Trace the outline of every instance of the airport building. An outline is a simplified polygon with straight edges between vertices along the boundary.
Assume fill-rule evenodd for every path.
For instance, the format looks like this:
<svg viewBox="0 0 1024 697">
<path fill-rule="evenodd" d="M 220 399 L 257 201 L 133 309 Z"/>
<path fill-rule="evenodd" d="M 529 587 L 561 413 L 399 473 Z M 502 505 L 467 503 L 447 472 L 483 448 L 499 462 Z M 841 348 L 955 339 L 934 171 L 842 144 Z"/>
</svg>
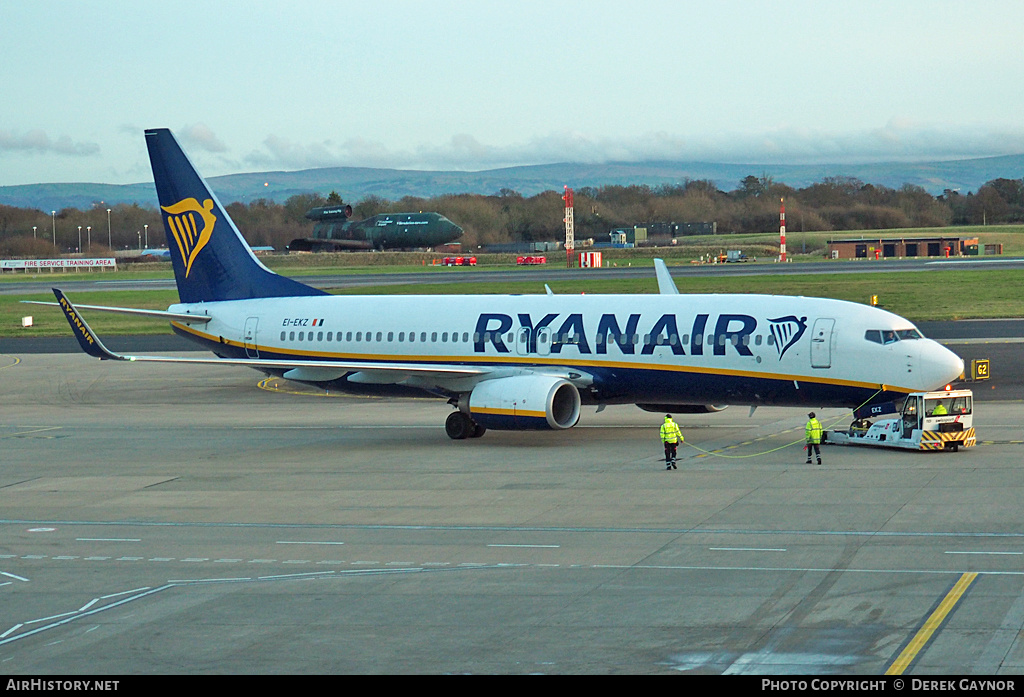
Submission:
<svg viewBox="0 0 1024 697">
<path fill-rule="evenodd" d="M 627 243 L 632 246 L 655 246 L 672 244 L 673 239 L 684 236 L 707 235 L 717 235 L 717 222 L 677 223 L 655 222 L 657 223 L 643 223 L 630 227 L 616 228 L 611 231 L 613 242 Z"/>
<path fill-rule="evenodd" d="M 1002 244 L 980 244 L 978 238 L 962 238 L 958 236 L 941 236 L 937 237 L 903 238 L 865 238 L 834 240 L 828 242 L 828 256 L 833 259 L 857 259 L 935 257 L 945 257 L 1002 254 Z"/>
</svg>

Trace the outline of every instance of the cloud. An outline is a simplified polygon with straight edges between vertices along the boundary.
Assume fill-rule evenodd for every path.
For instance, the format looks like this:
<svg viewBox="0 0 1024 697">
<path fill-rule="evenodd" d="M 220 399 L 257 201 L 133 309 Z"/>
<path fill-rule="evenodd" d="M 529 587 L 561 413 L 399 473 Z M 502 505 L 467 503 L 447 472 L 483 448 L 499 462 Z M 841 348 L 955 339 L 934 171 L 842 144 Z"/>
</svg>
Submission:
<svg viewBox="0 0 1024 697">
<path fill-rule="evenodd" d="M 554 132 L 509 145 L 490 145 L 469 134 L 457 134 L 439 144 L 423 144 L 409 148 L 392 148 L 380 142 L 366 139 L 301 143 L 273 134 L 245 158 L 247 163 L 258 168 L 290 170 L 337 166 L 352 166 L 428 170 L 484 170 L 510 166 L 568 162 L 592 163 L 670 161 L 751 164 L 848 164 L 889 161 L 925 161 L 973 158 L 1024 153 L 1024 129 L 1011 126 L 949 126 L 894 119 L 880 127 L 844 132 L 802 127 L 782 127 L 757 131 L 693 135 L 656 131 L 625 137 L 598 136 L 577 131 Z"/>
<path fill-rule="evenodd" d="M 0 130 L 0 153 L 6 152 L 19 153 L 48 153 L 73 156 L 89 156 L 98 154 L 100 150 L 99 144 L 84 142 L 76 143 L 66 136 L 62 136 L 54 140 L 42 130 L 36 129 L 22 134 L 7 130 Z"/>
<path fill-rule="evenodd" d="M 209 127 L 202 123 L 187 125 L 174 133 L 189 147 L 212 153 L 222 153 L 227 152 L 228 148 L 213 132 Z"/>
</svg>

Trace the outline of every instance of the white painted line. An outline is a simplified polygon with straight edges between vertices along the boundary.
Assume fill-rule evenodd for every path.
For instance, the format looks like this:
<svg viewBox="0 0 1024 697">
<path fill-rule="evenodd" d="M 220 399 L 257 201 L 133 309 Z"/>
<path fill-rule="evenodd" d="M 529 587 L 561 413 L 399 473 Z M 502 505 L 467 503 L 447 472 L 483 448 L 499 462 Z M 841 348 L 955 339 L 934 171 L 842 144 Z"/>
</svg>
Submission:
<svg viewBox="0 0 1024 697">
<path fill-rule="evenodd" d="M 329 575 L 335 573 L 332 571 L 325 572 L 316 572 L 302 573 L 268 576 L 258 577 L 258 580 L 289 579 L 291 578 L 314 577 Z"/>
<path fill-rule="evenodd" d="M 785 552 L 788 550 L 784 548 L 744 548 L 722 547 L 710 547 L 709 551 L 752 551 L 759 552 L 757 551 L 766 552 Z"/>
<path fill-rule="evenodd" d="M 1 575 L 17 580 L 25 582 L 29 582 L 29 579 L 7 572 L 0 572 L 0 576 Z"/>
<path fill-rule="evenodd" d="M 550 544 L 488 544 L 487 547 L 497 547 L 520 548 L 560 548 L 560 545 Z"/>
<path fill-rule="evenodd" d="M 1016 555 L 1014 556 L 1024 555 L 1024 552 L 989 551 L 946 551 L 945 554 L 979 555 Z"/>
<path fill-rule="evenodd" d="M 23 624 L 32 624 L 40 622 L 43 622 L 55 619 L 74 615 L 78 615 L 78 611 L 72 611 L 33 620 L 28 620 Z"/>
<path fill-rule="evenodd" d="M 85 605 L 77 611 L 82 612 L 86 610 L 96 603 L 97 603 L 99 599 L 98 598 L 90 601 Z"/>
<path fill-rule="evenodd" d="M 285 544 L 308 545 L 341 545 L 345 544 L 344 542 L 326 541 L 277 541 L 276 544 Z"/>
<path fill-rule="evenodd" d="M 76 538 L 76 541 L 91 542 L 141 542 L 141 538 Z"/>
<path fill-rule="evenodd" d="M 23 623 L 18 623 L 5 632 L 0 634 L 0 638 L 4 638 L 8 636 L 23 626 Z"/>
<path fill-rule="evenodd" d="M 142 587 L 135 589 L 129 590 L 103 596 L 100 597 L 101 600 L 105 600 L 121 596 L 150 590 L 151 587 Z"/>
</svg>

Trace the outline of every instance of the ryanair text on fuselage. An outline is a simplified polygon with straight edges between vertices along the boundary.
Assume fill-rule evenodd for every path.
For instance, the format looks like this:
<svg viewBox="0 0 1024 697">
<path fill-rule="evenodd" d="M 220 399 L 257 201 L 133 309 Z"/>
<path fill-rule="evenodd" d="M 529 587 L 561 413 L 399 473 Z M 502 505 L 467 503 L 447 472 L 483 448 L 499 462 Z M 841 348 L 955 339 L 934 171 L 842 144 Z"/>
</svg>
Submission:
<svg viewBox="0 0 1024 697">
<path fill-rule="evenodd" d="M 519 329 L 529 331 L 525 349 L 527 353 L 538 353 L 537 337 L 542 330 L 555 327 L 550 352 L 559 354 L 565 346 L 571 346 L 580 354 L 607 354 L 611 344 L 624 354 L 634 354 L 640 344 L 640 355 L 653 355 L 657 348 L 666 348 L 676 355 L 705 355 L 705 337 L 709 327 L 713 327 L 711 355 L 724 356 L 729 345 L 741 356 L 753 356 L 750 346 L 751 338 L 758 326 L 756 318 L 745 314 L 720 314 L 709 324 L 712 314 L 698 313 L 690 320 L 681 322 L 676 314 L 662 314 L 652 322 L 644 322 L 643 313 L 631 313 L 627 318 L 608 313 L 601 315 L 595 332 L 588 334 L 583 313 L 572 313 L 563 317 L 558 313 L 549 313 L 536 320 L 529 314 L 519 312 L 516 316 Z M 481 313 L 477 321 L 474 336 L 474 352 L 485 353 L 489 342 L 498 353 L 510 353 L 511 349 L 505 342 L 505 336 L 516 322 L 510 315 L 500 313 Z M 806 317 L 788 316 L 769 320 L 773 330 L 780 326 L 796 325 L 798 329 L 783 343 L 778 340 L 780 332 L 770 331 L 768 342 L 778 348 L 779 358 L 800 339 L 806 329 Z M 680 323 L 688 331 L 680 333 Z"/>
</svg>

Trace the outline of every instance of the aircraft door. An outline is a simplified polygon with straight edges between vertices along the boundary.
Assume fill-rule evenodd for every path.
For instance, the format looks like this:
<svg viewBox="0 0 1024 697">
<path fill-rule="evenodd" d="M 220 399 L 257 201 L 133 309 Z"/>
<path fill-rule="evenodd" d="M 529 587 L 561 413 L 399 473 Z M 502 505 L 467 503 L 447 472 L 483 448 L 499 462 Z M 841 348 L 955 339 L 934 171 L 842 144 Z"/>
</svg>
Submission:
<svg viewBox="0 0 1024 697">
<path fill-rule="evenodd" d="M 828 318 L 819 318 L 814 323 L 812 332 L 810 357 L 811 357 L 811 368 L 831 368 L 831 341 L 835 320 Z"/>
<path fill-rule="evenodd" d="M 538 355 L 549 355 L 551 350 L 552 342 L 552 332 L 550 327 L 542 327 L 536 330 L 536 348 Z"/>
<path fill-rule="evenodd" d="M 250 358 L 259 358 L 259 355 L 256 337 L 257 333 L 258 317 L 250 317 L 246 319 L 244 328 L 243 341 L 247 357 Z"/>
</svg>

